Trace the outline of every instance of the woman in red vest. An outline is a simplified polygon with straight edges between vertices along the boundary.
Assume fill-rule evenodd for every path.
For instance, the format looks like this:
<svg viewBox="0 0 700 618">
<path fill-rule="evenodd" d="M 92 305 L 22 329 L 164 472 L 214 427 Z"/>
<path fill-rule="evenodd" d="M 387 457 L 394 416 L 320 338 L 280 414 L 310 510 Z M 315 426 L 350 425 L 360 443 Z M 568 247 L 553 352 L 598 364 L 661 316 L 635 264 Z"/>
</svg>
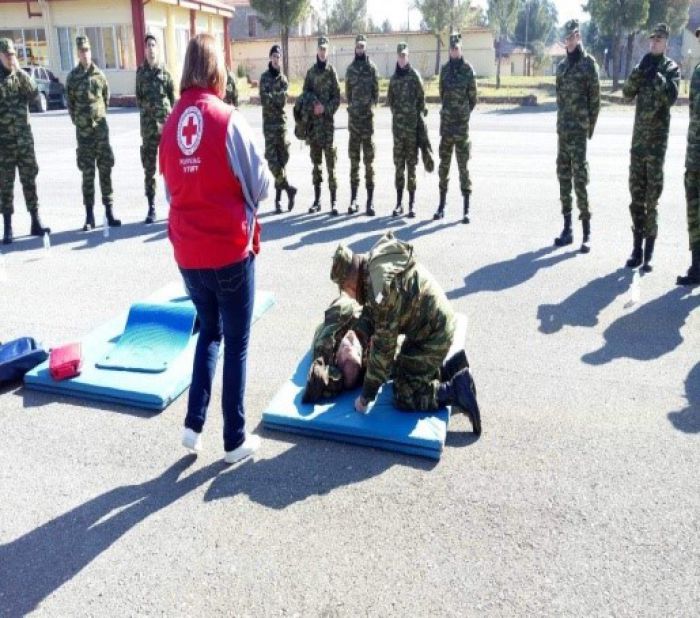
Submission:
<svg viewBox="0 0 700 618">
<path fill-rule="evenodd" d="M 201 33 L 189 41 L 180 86 L 181 97 L 167 121 L 161 137 L 159 160 L 170 203 L 168 230 L 176 261 L 198 314 L 200 329 L 194 360 L 192 379 L 182 441 L 185 447 L 195 452 L 201 449 L 201 433 L 205 422 L 221 341 L 225 340 L 222 396 L 225 460 L 231 464 L 250 455 L 259 447 L 259 437 L 245 433 L 244 398 L 248 342 L 254 299 L 254 261 L 259 249 L 258 205 L 267 195 L 270 180 L 266 163 L 253 145 L 251 129 L 240 113 L 223 102 L 226 80 L 225 64 L 213 36 Z"/>
</svg>

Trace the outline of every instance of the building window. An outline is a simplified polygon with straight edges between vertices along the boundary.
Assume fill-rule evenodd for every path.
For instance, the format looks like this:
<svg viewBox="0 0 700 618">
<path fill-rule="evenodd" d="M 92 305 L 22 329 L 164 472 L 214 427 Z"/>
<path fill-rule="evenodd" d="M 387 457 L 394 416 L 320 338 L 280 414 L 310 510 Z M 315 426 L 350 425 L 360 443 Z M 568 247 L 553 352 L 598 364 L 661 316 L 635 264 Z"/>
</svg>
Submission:
<svg viewBox="0 0 700 618">
<path fill-rule="evenodd" d="M 62 71 L 70 71 L 78 62 L 75 39 L 79 35 L 86 35 L 90 38 L 93 62 L 102 69 L 111 70 L 119 69 L 134 70 L 136 66 L 132 27 L 128 25 L 118 25 L 114 26 L 76 28 L 72 27 L 57 28 Z"/>
<path fill-rule="evenodd" d="M 252 38 L 257 36 L 257 15 L 248 15 L 247 19 L 248 21 L 248 36 Z"/>
<path fill-rule="evenodd" d="M 48 49 L 45 32 L 43 28 L 27 28 L 23 29 L 6 29 L 0 30 L 0 38 L 10 38 L 15 44 L 18 60 L 21 65 L 35 65 L 48 63 Z"/>
<path fill-rule="evenodd" d="M 186 53 L 190 38 L 190 32 L 189 28 L 176 28 L 175 32 L 177 55 L 176 61 L 178 65 L 182 66 Z"/>
</svg>

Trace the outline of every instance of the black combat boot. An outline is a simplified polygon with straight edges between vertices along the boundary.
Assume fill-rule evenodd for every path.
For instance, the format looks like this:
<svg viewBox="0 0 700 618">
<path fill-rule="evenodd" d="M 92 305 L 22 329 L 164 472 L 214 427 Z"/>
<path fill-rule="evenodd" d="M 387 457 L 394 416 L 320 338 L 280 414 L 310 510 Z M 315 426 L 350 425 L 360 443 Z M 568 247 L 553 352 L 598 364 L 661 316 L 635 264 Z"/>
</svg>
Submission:
<svg viewBox="0 0 700 618">
<path fill-rule="evenodd" d="M 296 187 L 290 185 L 286 179 L 283 188 L 286 190 L 288 198 L 288 211 L 290 211 L 294 208 L 295 202 L 295 198 L 297 191 Z"/>
<path fill-rule="evenodd" d="M 692 261 L 686 275 L 677 277 L 677 285 L 691 286 L 700 284 L 700 248 L 694 248 L 692 251 Z"/>
<path fill-rule="evenodd" d="M 437 210 L 433 216 L 433 220 L 439 220 L 444 218 L 444 214 L 446 199 L 446 190 L 440 190 L 440 199 L 439 204 Z"/>
<path fill-rule="evenodd" d="M 351 188 L 351 201 L 348 210 L 348 214 L 354 214 L 358 212 L 359 208 L 357 203 L 357 199 L 358 187 L 353 185 Z"/>
<path fill-rule="evenodd" d="M 366 187 L 367 195 L 366 212 L 366 216 L 372 217 L 376 215 L 375 210 L 373 205 L 373 201 L 374 185 L 369 185 Z"/>
<path fill-rule="evenodd" d="M 468 416 L 472 425 L 473 431 L 476 435 L 481 435 L 481 421 L 480 412 L 476 396 L 476 388 L 472 377 L 469 368 L 464 368 L 455 374 L 451 380 L 441 383 L 438 388 L 437 397 L 439 405 L 451 405 L 453 408 L 453 412 L 463 412 Z"/>
<path fill-rule="evenodd" d="M 641 270 L 646 273 L 652 272 L 653 268 L 651 261 L 653 257 L 655 243 L 656 237 L 647 237 L 645 241 L 644 251 L 643 258 L 643 264 Z"/>
<path fill-rule="evenodd" d="M 154 202 L 154 197 L 148 197 L 148 208 L 147 215 L 144 221 L 145 224 L 153 224 L 156 219 L 156 212 Z"/>
<path fill-rule="evenodd" d="M 3 237 L 3 244 L 11 244 L 13 241 L 13 232 L 11 220 L 13 215 L 10 213 L 3 213 L 4 232 Z"/>
<path fill-rule="evenodd" d="M 469 363 L 466 354 L 465 350 L 460 350 L 445 361 L 442 366 L 440 372 L 440 382 L 448 382 L 461 370 L 469 367 Z"/>
<path fill-rule="evenodd" d="M 309 209 L 308 212 L 312 214 L 321 211 L 320 195 L 321 197 L 321 188 L 320 184 L 318 185 L 314 185 L 314 201 L 312 205 Z"/>
<path fill-rule="evenodd" d="M 402 187 L 396 189 L 397 197 L 397 202 L 396 206 L 392 212 L 392 216 L 396 217 L 398 216 L 402 216 L 404 213 L 402 202 L 404 189 Z"/>
<path fill-rule="evenodd" d="M 415 190 L 411 191 L 409 191 L 409 193 L 408 218 L 415 218 L 414 205 L 415 207 Z"/>
<path fill-rule="evenodd" d="M 631 268 L 638 268 L 642 263 L 642 247 L 643 237 L 642 232 L 635 229 L 633 232 L 633 250 L 630 257 L 626 263 L 626 267 Z"/>
<path fill-rule="evenodd" d="M 591 233 L 590 228 L 590 220 L 582 220 L 583 239 L 581 244 L 580 251 L 582 254 L 586 254 L 590 252 L 590 235 Z"/>
<path fill-rule="evenodd" d="M 107 223 L 109 227 L 121 227 L 121 220 L 115 218 L 113 212 L 113 205 L 110 203 L 105 204 L 105 212 Z"/>
<path fill-rule="evenodd" d="M 41 237 L 45 234 L 50 234 L 51 232 L 50 228 L 43 226 L 37 209 L 30 212 L 31 220 L 31 224 L 30 235 L 37 236 Z"/>
<path fill-rule="evenodd" d="M 275 212 L 278 214 L 282 213 L 281 200 L 282 191 L 282 187 L 281 186 L 277 187 L 276 186 L 275 205 Z"/>
<path fill-rule="evenodd" d="M 336 217 L 339 213 L 337 208 L 336 195 L 336 189 L 330 189 L 331 203 L 331 215 Z"/>
<path fill-rule="evenodd" d="M 463 196 L 463 213 L 462 224 L 466 224 L 470 223 L 469 215 L 470 199 L 470 193 L 464 193 Z"/>
<path fill-rule="evenodd" d="M 572 224 L 572 219 L 571 214 L 565 214 L 564 217 L 564 227 L 559 237 L 555 238 L 554 242 L 554 246 L 561 247 L 569 245 L 573 243 Z"/>
<path fill-rule="evenodd" d="M 86 205 L 85 208 L 86 213 L 86 217 L 85 222 L 83 227 L 83 231 L 87 231 L 96 227 L 94 213 L 94 207 Z"/>
</svg>

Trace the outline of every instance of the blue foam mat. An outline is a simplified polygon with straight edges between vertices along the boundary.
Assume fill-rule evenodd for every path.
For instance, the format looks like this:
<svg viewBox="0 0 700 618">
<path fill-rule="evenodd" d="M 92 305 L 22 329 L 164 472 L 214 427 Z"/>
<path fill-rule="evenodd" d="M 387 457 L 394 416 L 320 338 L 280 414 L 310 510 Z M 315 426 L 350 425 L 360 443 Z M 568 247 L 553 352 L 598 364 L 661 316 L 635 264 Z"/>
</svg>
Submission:
<svg viewBox="0 0 700 618">
<path fill-rule="evenodd" d="M 291 378 L 283 385 L 263 412 L 262 419 L 264 426 L 271 429 L 365 446 L 369 446 L 434 459 L 440 458 L 445 442 L 450 413 L 447 407 L 433 412 L 401 411 L 393 406 L 392 383 L 384 383 L 367 416 L 354 411 L 354 401 L 360 391 L 345 392 L 336 398 L 316 404 L 306 404 L 302 402 L 308 371 L 312 361 L 310 351 L 303 358 Z M 447 357 L 462 348 L 466 335 L 467 317 L 458 313 L 455 342 Z"/>
<path fill-rule="evenodd" d="M 191 336 L 181 353 L 172 359 L 165 371 L 154 373 L 139 371 L 118 371 L 96 367 L 96 363 L 113 349 L 124 331 L 127 318 L 126 313 L 94 330 L 82 339 L 83 367 L 81 375 L 69 380 L 54 381 L 49 374 L 47 361 L 25 374 L 24 382 L 27 389 L 97 401 L 120 404 L 151 410 L 162 410 L 188 388 L 191 382 L 192 365 L 197 338 L 196 334 Z M 182 282 L 176 282 L 163 288 L 147 299 L 147 303 L 189 303 Z M 274 305 L 274 296 L 269 292 L 257 291 L 253 315 L 253 323 Z"/>
</svg>

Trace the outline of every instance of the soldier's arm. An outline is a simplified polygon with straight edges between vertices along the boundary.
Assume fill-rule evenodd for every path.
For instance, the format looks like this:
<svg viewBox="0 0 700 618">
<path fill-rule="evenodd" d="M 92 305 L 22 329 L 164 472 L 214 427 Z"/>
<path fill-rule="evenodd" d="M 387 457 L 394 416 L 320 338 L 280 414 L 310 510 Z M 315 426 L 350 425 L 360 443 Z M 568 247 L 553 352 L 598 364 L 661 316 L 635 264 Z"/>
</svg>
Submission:
<svg viewBox="0 0 700 618">
<path fill-rule="evenodd" d="M 594 61 L 591 66 L 591 73 L 588 84 L 588 101 L 589 123 L 589 138 L 592 137 L 598 118 L 600 109 L 600 87 L 599 74 L 597 65 Z"/>
<path fill-rule="evenodd" d="M 20 90 L 25 99 L 27 104 L 31 104 L 36 98 L 38 94 L 38 88 L 33 78 L 22 70 L 20 68 L 17 73 L 20 81 Z"/>
<path fill-rule="evenodd" d="M 661 89 L 668 105 L 669 106 L 674 105 L 678 97 L 680 81 L 680 73 L 679 68 L 674 62 L 663 75 L 659 74 L 661 81 Z"/>
<path fill-rule="evenodd" d="M 389 377 L 390 369 L 394 359 L 399 331 L 396 308 L 397 300 L 391 293 L 388 298 L 384 299 L 377 309 L 375 323 L 375 331 L 371 341 L 370 349 L 367 363 L 367 367 L 362 390 L 362 397 L 369 402 L 374 400 L 379 389 Z"/>
<path fill-rule="evenodd" d="M 331 68 L 332 75 L 331 92 L 331 96 L 328 102 L 324 107 L 326 112 L 329 116 L 333 116 L 336 112 L 340 104 L 340 90 L 338 78 L 335 69 Z"/>
<path fill-rule="evenodd" d="M 66 85 L 65 89 L 68 109 L 69 114 L 74 124 L 75 122 L 76 100 L 75 92 L 74 81 L 70 73 L 66 81 Z"/>
<path fill-rule="evenodd" d="M 105 76 L 102 76 L 103 83 L 102 90 L 102 94 L 105 104 L 105 108 L 109 108 L 110 94 L 109 84 Z"/>
<path fill-rule="evenodd" d="M 135 92 L 136 102 L 137 108 L 142 109 L 144 101 L 143 97 L 142 86 L 142 77 L 141 72 L 137 69 L 136 78 Z"/>
<path fill-rule="evenodd" d="M 474 109 L 477 103 L 477 90 L 476 79 L 473 70 L 470 66 L 471 78 L 469 81 L 468 88 L 468 94 L 469 108 L 471 112 Z"/>
<path fill-rule="evenodd" d="M 239 98 L 238 94 L 237 85 L 235 80 L 232 75 L 231 78 L 231 98 L 234 106 L 237 107 L 239 106 Z"/>
<path fill-rule="evenodd" d="M 635 67 L 626 81 L 623 86 L 623 97 L 632 100 L 638 93 L 643 75 L 639 68 L 640 67 Z"/>
<path fill-rule="evenodd" d="M 350 69 L 349 66 L 347 71 L 346 69 L 345 80 L 345 96 L 348 107 L 351 107 L 352 88 L 349 77 L 350 75 Z"/>
<path fill-rule="evenodd" d="M 378 104 L 379 96 L 379 88 L 377 70 L 374 65 L 372 68 L 372 100 L 375 106 Z"/>
<path fill-rule="evenodd" d="M 166 88 L 166 95 L 169 101 L 172 108 L 175 104 L 174 82 L 171 75 L 168 73 L 166 73 L 167 77 Z"/>
<path fill-rule="evenodd" d="M 393 110 L 393 82 L 390 80 L 388 88 L 387 93 L 386 105 Z"/>
<path fill-rule="evenodd" d="M 416 104 L 418 112 L 421 113 L 425 110 L 425 97 L 423 83 L 420 75 L 416 70 L 414 73 L 416 81 L 417 93 L 416 100 Z"/>
</svg>

